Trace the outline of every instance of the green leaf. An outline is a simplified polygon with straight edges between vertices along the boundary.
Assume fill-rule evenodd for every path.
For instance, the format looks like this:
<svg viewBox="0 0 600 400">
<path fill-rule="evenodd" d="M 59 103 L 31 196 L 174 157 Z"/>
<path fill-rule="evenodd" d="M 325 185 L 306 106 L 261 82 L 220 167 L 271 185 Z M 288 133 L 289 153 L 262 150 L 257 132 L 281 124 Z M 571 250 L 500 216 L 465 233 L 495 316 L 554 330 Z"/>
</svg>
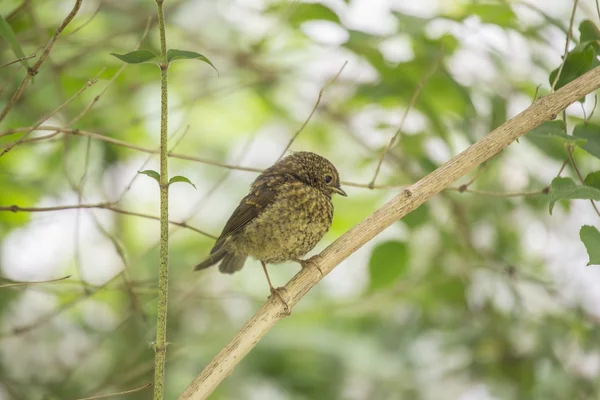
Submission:
<svg viewBox="0 0 600 400">
<path fill-rule="evenodd" d="M 589 173 L 584 180 L 585 185 L 588 186 L 593 187 L 600 190 L 600 171 L 596 171 L 596 172 Z"/>
<path fill-rule="evenodd" d="M 342 24 L 337 14 L 327 7 L 321 4 L 314 3 L 310 4 L 304 3 L 297 3 L 292 6 L 292 13 L 289 20 L 292 25 L 296 27 L 307 21 L 316 20 L 323 20 L 337 23 L 338 24 Z"/>
<path fill-rule="evenodd" d="M 413 229 L 418 227 L 425 223 L 430 222 L 429 207 L 428 209 L 427 203 L 425 203 L 402 218 L 400 221 L 405 224 L 409 227 Z"/>
<path fill-rule="evenodd" d="M 600 159 L 600 125 L 592 124 L 580 124 L 575 127 L 573 132 L 573 136 L 588 140 L 582 144 L 578 144 L 581 148 L 585 150 L 592 155 Z"/>
<path fill-rule="evenodd" d="M 0 36 L 5 38 L 9 44 L 13 52 L 17 59 L 21 59 L 26 57 L 22 49 L 20 44 L 17 40 L 16 36 L 10 24 L 0 15 Z M 22 60 L 21 63 L 25 68 L 29 68 L 28 60 Z"/>
<path fill-rule="evenodd" d="M 600 265 L 600 233 L 594 226 L 584 225 L 580 230 L 580 239 L 584 244 L 586 248 L 588 255 L 590 259 L 587 265 Z"/>
<path fill-rule="evenodd" d="M 589 186 L 579 186 L 570 178 L 557 177 L 551 182 L 550 200 L 549 211 L 551 215 L 555 202 L 564 199 L 581 199 L 600 200 L 600 189 Z"/>
<path fill-rule="evenodd" d="M 147 63 L 148 62 L 157 63 L 158 57 L 156 54 L 149 50 L 141 49 L 143 50 L 138 50 L 134 51 L 124 54 L 110 53 L 115 57 L 129 64 Z"/>
<path fill-rule="evenodd" d="M 580 138 L 575 137 L 565 134 L 565 125 L 564 121 L 560 120 L 556 120 L 554 121 L 547 121 L 543 123 L 537 127 L 527 133 L 527 135 L 540 137 L 544 138 L 551 137 L 556 137 L 561 139 L 565 141 L 579 143 L 586 143 Z"/>
<path fill-rule="evenodd" d="M 560 120 L 548 121 L 543 123 L 526 134 L 525 138 L 539 148 L 550 157 L 563 161 L 566 155 L 564 146 L 566 142 L 578 145 L 582 145 L 585 139 L 567 135 L 565 132 L 565 126 L 564 121 Z"/>
<path fill-rule="evenodd" d="M 160 174 L 157 172 L 153 170 L 145 170 L 143 171 L 138 171 L 139 174 L 143 174 L 148 176 L 156 180 L 159 184 L 160 186 Z"/>
<path fill-rule="evenodd" d="M 600 64 L 596 57 L 596 50 L 594 44 L 589 43 L 587 44 L 578 46 L 568 54 L 563 67 L 560 76 L 554 89 L 558 89 L 592 69 L 594 67 Z M 552 85 L 561 66 L 551 72 L 549 80 L 550 84 Z"/>
<path fill-rule="evenodd" d="M 369 262 L 370 290 L 376 290 L 391 285 L 399 278 L 406 273 L 408 265 L 408 250 L 405 243 L 397 241 L 390 241 L 379 245 L 374 249 Z"/>
<path fill-rule="evenodd" d="M 475 3 L 468 6 L 465 11 L 465 17 L 469 17 L 476 14 L 481 20 L 482 22 L 506 27 L 514 26 L 517 20 L 517 18 L 511 7 L 507 4 L 495 4 Z"/>
<path fill-rule="evenodd" d="M 588 20 L 583 20 L 579 26 L 580 36 L 580 42 L 585 42 L 589 41 L 594 42 L 600 40 L 600 31 L 597 27 L 592 21 Z"/>
<path fill-rule="evenodd" d="M 195 185 L 187 178 L 183 176 L 173 176 L 169 181 L 169 185 L 173 184 L 171 183 L 182 182 L 187 183 L 194 187 L 196 189 L 197 189 Z"/>
<path fill-rule="evenodd" d="M 491 104 L 492 110 L 490 118 L 490 122 L 489 131 L 492 131 L 502 124 L 507 120 L 507 102 L 505 98 L 498 95 L 494 95 L 491 99 Z"/>
<path fill-rule="evenodd" d="M 219 72 L 209 59 L 203 55 L 199 53 L 190 51 L 174 49 L 169 49 L 167 52 L 167 61 L 170 62 L 182 59 L 200 60 L 208 64 L 219 74 Z"/>
</svg>

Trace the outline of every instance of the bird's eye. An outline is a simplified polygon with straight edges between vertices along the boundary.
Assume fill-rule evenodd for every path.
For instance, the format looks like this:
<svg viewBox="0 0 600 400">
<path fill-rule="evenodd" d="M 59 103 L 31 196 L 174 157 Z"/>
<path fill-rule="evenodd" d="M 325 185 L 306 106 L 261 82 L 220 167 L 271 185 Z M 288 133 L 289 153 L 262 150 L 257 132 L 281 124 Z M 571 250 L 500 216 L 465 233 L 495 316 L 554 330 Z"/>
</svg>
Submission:
<svg viewBox="0 0 600 400">
<path fill-rule="evenodd" d="M 328 184 L 329 184 L 333 181 L 333 177 L 331 175 L 327 174 L 326 176 L 325 174 L 325 183 Z"/>
</svg>

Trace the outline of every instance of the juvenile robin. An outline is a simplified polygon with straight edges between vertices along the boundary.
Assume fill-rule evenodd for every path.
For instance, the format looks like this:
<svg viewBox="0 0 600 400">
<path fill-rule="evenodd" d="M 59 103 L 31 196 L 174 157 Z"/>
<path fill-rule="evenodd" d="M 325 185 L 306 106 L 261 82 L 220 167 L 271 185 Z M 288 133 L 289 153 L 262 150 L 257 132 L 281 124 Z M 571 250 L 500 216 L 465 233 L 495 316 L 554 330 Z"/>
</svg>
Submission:
<svg viewBox="0 0 600 400">
<path fill-rule="evenodd" d="M 279 161 L 259 175 L 252 184 L 248 195 L 243 198 L 225 225 L 208 258 L 197 265 L 194 270 L 202 270 L 218 263 L 221 273 L 234 273 L 242 268 L 248 256 L 260 260 L 272 293 L 277 295 L 287 305 L 270 281 L 266 265 L 288 261 L 297 261 L 305 268 L 306 262 L 300 258 L 312 250 L 330 228 L 334 210 L 332 194 L 348 195 L 341 189 L 338 172 L 332 163 L 323 157 L 311 152 L 302 151 L 293 153 Z"/>
</svg>

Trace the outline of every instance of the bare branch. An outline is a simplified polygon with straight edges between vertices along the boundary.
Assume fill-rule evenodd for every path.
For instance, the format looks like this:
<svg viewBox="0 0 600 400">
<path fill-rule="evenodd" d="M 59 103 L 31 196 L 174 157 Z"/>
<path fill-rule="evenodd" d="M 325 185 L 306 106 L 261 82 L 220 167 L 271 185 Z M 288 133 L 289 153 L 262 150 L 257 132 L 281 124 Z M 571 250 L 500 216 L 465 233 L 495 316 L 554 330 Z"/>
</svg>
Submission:
<svg viewBox="0 0 600 400">
<path fill-rule="evenodd" d="M 339 70 L 321 89 L 318 94 L 317 99 L 310 113 L 307 118 L 298 130 L 294 134 L 288 143 L 280 156 L 277 160 L 280 160 L 290 148 L 294 141 L 306 126 L 316 111 L 319 105 L 322 98 L 324 92 L 340 75 L 348 62 L 346 60 Z"/>
<path fill-rule="evenodd" d="M 9 206 L 0 206 L 0 211 L 19 212 L 45 212 L 80 209 L 103 209 L 112 211 L 117 213 L 155 220 L 159 220 L 160 219 L 156 216 L 125 210 L 118 208 L 112 203 L 97 203 L 93 204 L 86 204 L 68 205 L 48 207 L 23 207 L 15 205 Z M 170 224 L 186 228 L 213 239 L 217 238 L 216 236 L 189 225 L 185 222 L 169 221 Z"/>
<path fill-rule="evenodd" d="M 13 281 L 13 283 L 3 284 L 0 285 L 0 288 L 15 287 L 27 286 L 39 284 L 50 283 L 58 282 L 67 279 L 71 277 L 71 275 L 69 275 L 59 278 L 41 281 Z M 7 280 L 9 280 L 5 278 L 1 278 Z"/>
<path fill-rule="evenodd" d="M 373 177 L 369 185 L 370 187 L 374 186 L 376 180 L 384 160 L 387 153 L 396 141 L 402 130 L 406 119 L 410 111 L 414 106 L 426 82 L 428 81 L 438 68 L 443 56 L 443 48 L 438 55 L 434 64 L 426 74 L 420 80 L 415 90 L 403 115 L 397 130 L 390 140 L 387 146 L 382 153 L 378 163 Z"/>
<path fill-rule="evenodd" d="M 29 69 L 27 74 L 9 101 L 0 113 L 0 122 L 2 122 L 11 109 L 19 100 L 29 82 L 38 72 L 41 66 L 47 58 L 58 38 L 66 27 L 72 20 L 79 10 L 83 0 L 76 0 L 73 8 L 58 28 L 44 49 L 42 54 L 36 63 Z"/>
<path fill-rule="evenodd" d="M 36 125 L 32 126 L 29 130 L 27 130 L 23 136 L 14 142 L 6 146 L 0 153 L 0 157 L 1 157 L 8 152 L 13 148 L 21 143 L 25 140 L 27 136 L 47 120 L 57 113 L 69 104 L 78 97 L 86 90 L 97 82 L 98 77 L 106 68 L 102 68 L 98 74 L 93 78 L 89 81 L 76 93 L 69 99 L 49 114 L 41 118 Z"/>
<path fill-rule="evenodd" d="M 340 263 L 390 225 L 418 207 L 481 163 L 493 157 L 518 138 L 545 121 L 554 119 L 558 113 L 575 101 L 600 87 L 600 67 L 597 67 L 556 91 L 541 99 L 515 117 L 511 119 L 428 175 L 404 190 L 360 223 L 352 228 L 330 245 L 317 256 L 290 281 L 280 291 L 291 310 L 311 288 Z M 284 305 L 277 296 L 271 296 L 268 300 L 222 351 L 206 366 L 202 372 L 185 390 L 179 399 L 206 399 L 224 378 L 228 376 L 242 359 L 279 320 L 285 318 Z"/>
<path fill-rule="evenodd" d="M 544 188 L 540 190 L 531 191 L 515 192 L 498 192 L 483 190 L 474 189 L 470 189 L 462 185 L 458 187 L 449 187 L 444 190 L 447 191 L 456 191 L 460 193 L 469 193 L 487 196 L 496 197 L 519 197 L 539 195 L 545 195 L 549 193 L 549 188 Z"/>
<path fill-rule="evenodd" d="M 134 389 L 123 391 L 112 393 L 102 395 L 92 396 L 83 398 L 75 399 L 78 400 L 90 400 L 101 399 L 118 396 L 122 395 L 129 394 L 141 391 L 152 386 L 151 382 L 139 387 Z"/>
<path fill-rule="evenodd" d="M 570 41 L 572 35 L 574 20 L 578 3 L 579 0 L 574 0 L 573 6 L 568 29 L 566 34 L 566 38 L 564 52 L 562 57 L 562 61 L 560 65 L 556 75 L 553 81 L 551 89 L 553 93 L 557 83 L 559 79 L 566 61 L 568 54 L 568 49 Z"/>
<path fill-rule="evenodd" d="M 20 58 L 9 62 L 0 66 L 0 69 L 11 65 L 17 63 L 37 57 L 36 56 L 35 52 L 33 55 Z"/>
</svg>

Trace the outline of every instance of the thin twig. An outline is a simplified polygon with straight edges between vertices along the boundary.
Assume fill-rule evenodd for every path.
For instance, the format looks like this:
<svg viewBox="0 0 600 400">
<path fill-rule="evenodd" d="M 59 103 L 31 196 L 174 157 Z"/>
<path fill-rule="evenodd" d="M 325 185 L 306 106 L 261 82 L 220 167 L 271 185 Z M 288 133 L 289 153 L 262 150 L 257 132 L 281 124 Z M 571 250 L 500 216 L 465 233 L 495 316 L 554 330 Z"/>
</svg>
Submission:
<svg viewBox="0 0 600 400">
<path fill-rule="evenodd" d="M 202 235 L 213 239 L 217 239 L 217 236 L 211 234 L 189 225 L 187 222 L 181 222 L 169 220 L 169 224 L 173 225 L 192 230 Z M 159 217 L 147 214 L 137 213 L 139 212 L 128 211 L 120 209 L 113 207 L 106 207 L 104 208 L 121 214 L 135 216 L 150 219 L 156 220 L 160 220 Z"/>
<path fill-rule="evenodd" d="M 492 158 L 518 138 L 544 122 L 552 119 L 561 111 L 577 100 L 600 87 L 600 67 L 596 67 L 558 90 L 544 97 L 515 117 L 506 122 L 437 169 L 403 191 L 336 240 L 318 255 L 289 282 L 278 290 L 291 310 L 310 289 L 344 260 L 396 221 L 415 209 L 483 162 Z M 229 343 L 205 368 L 180 396 L 181 400 L 190 399 L 199 400 L 207 398 L 221 382 L 276 323 L 286 317 L 284 303 L 276 296 L 271 296 L 268 300 Z"/>
<path fill-rule="evenodd" d="M 374 186 L 384 160 L 387 153 L 396 141 L 402 130 L 406 119 L 410 111 L 415 104 L 425 84 L 433 75 L 439 66 L 443 55 L 443 49 L 441 49 L 433 65 L 425 75 L 419 81 L 406 109 L 405 110 L 398 127 L 396 131 L 390 140 L 387 146 L 382 153 L 376 167 L 374 175 L 369 185 Z"/>
<path fill-rule="evenodd" d="M 117 71 L 104 87 L 77 116 L 67 123 L 66 126 L 70 126 L 78 121 L 99 101 L 101 97 L 123 72 L 129 64 L 124 63 Z M 137 45 L 135 49 L 139 50 L 149 31 L 150 24 L 151 18 L 148 18 L 145 28 Z M 100 5 L 98 9 L 99 11 Z"/>
<path fill-rule="evenodd" d="M 47 136 L 53 137 L 60 133 L 88 137 L 110 143 L 115 145 L 132 149 L 151 154 L 158 154 L 157 150 L 143 147 L 108 137 L 97 133 L 75 129 L 68 129 L 51 126 L 42 126 L 37 129 L 42 130 L 54 131 L 54 133 Z M 218 162 L 197 157 L 184 155 L 170 152 L 170 157 L 199 162 L 209 165 L 225 168 L 231 170 L 236 170 L 248 172 L 261 173 L 263 169 L 223 163 Z M 342 185 L 347 186 L 373 190 L 386 190 L 401 189 L 407 186 L 406 184 L 378 184 L 372 185 L 369 183 L 363 183 L 348 181 L 341 181 Z M 18 128 L 0 133 L 0 137 L 4 134 L 11 134 L 15 131 L 18 131 L 29 128 Z M 173 224 L 181 226 L 180 223 L 170 222 Z M 29 139 L 30 141 L 41 139 L 39 138 Z M 213 237 L 210 234 L 202 233 L 208 236 Z M 195 228 L 189 227 L 188 228 L 198 231 Z M 150 218 L 157 218 L 150 216 L 144 216 Z"/>
<path fill-rule="evenodd" d="M 576 173 L 577 176 L 580 181 L 581 184 L 585 184 L 585 180 L 579 169 L 576 164 L 573 155 L 573 149 L 571 146 L 567 146 L 567 151 L 570 163 Z M 597 207 L 594 200 L 590 199 L 590 202 L 597 215 L 600 216 L 600 211 Z"/>
<path fill-rule="evenodd" d="M 7 206 L 0 206 L 0 211 L 19 212 L 47 212 L 78 209 L 103 209 L 126 215 L 134 216 L 148 219 L 159 220 L 159 217 L 132 211 L 125 210 L 118 208 L 111 203 L 97 203 L 93 204 L 67 205 L 62 206 L 44 207 L 23 207 L 15 205 Z M 180 227 L 192 230 L 198 233 L 213 239 L 217 238 L 216 236 L 189 225 L 185 222 L 173 221 L 169 220 L 169 223 Z"/>
<path fill-rule="evenodd" d="M 43 117 L 33 126 L 22 135 L 19 139 L 5 147 L 0 153 L 0 157 L 1 157 L 8 152 L 13 148 L 21 143 L 25 140 L 28 135 L 50 118 L 61 110 L 82 94 L 86 90 L 97 82 L 98 77 L 105 69 L 103 67 L 97 75 L 85 84 L 82 88 L 69 99 L 49 114 Z"/>
<path fill-rule="evenodd" d="M 487 167 L 488 163 L 482 163 L 478 168 L 476 172 L 472 178 L 466 183 L 460 186 L 463 187 L 466 189 L 471 186 L 485 169 Z"/>
<path fill-rule="evenodd" d="M 563 54 L 562 61 L 552 84 L 551 91 L 554 92 L 557 83 L 559 79 L 567 59 L 569 43 L 572 36 L 573 27 L 577 6 L 579 0 L 574 0 L 574 2 L 570 19 L 568 30 L 566 36 L 565 46 Z"/>
<path fill-rule="evenodd" d="M 594 114 L 595 111 L 597 106 L 598 100 L 598 96 L 596 95 L 594 95 L 594 104 L 592 109 L 589 115 L 585 120 L 585 124 L 588 124 Z"/>
<path fill-rule="evenodd" d="M 42 138 L 41 137 L 24 140 L 22 143 L 36 142 L 42 140 L 51 138 L 55 136 L 59 133 L 68 134 L 76 136 L 86 136 L 91 138 L 134 150 L 150 154 L 159 154 L 159 150 L 140 146 L 103 135 L 98 133 L 77 129 L 65 128 L 54 126 L 41 126 L 33 129 L 44 131 L 53 131 L 54 133 Z M 229 164 L 198 157 L 171 152 L 168 153 L 169 157 L 198 162 L 218 167 L 249 172 L 262 172 L 262 169 Z M 10 135 L 19 132 L 30 130 L 32 127 L 10 129 L 0 133 L 0 137 Z"/>
<path fill-rule="evenodd" d="M 96 9 L 90 17 L 83 23 L 68 34 L 67 37 L 73 36 L 84 28 L 90 23 L 93 21 L 93 20 L 98 14 L 103 5 L 103 0 L 100 0 Z"/>
<path fill-rule="evenodd" d="M 448 191 L 456 191 L 460 193 L 469 193 L 487 196 L 496 197 L 522 197 L 538 195 L 545 195 L 549 193 L 549 188 L 544 188 L 540 190 L 519 192 L 497 192 L 484 190 L 464 188 L 462 185 L 458 187 L 449 187 L 443 190 Z"/>
<path fill-rule="evenodd" d="M 569 162 L 569 158 L 565 159 L 567 160 L 564 160 L 556 176 L 557 177 L 559 177 L 562 173 L 564 169 Z"/>
<path fill-rule="evenodd" d="M 279 157 L 278 160 L 282 158 L 289 149 L 295 140 L 298 136 L 303 130 L 311 119 L 318 107 L 322 98 L 324 92 L 331 84 L 335 82 L 341 74 L 346 65 L 347 65 L 348 61 L 345 61 L 341 68 L 339 70 L 320 90 L 316 101 L 310 113 L 307 118 L 298 130 L 294 134 Z"/>
<path fill-rule="evenodd" d="M 344 186 L 347 186 L 368 189 L 397 189 L 402 188 L 408 186 L 406 185 L 395 184 L 383 185 L 372 185 L 369 183 L 362 183 L 347 181 L 343 181 L 340 183 Z"/>
<path fill-rule="evenodd" d="M 121 275 L 131 301 L 133 308 L 141 313 L 143 319 L 146 319 L 144 314 L 138 299 L 129 282 L 128 273 L 128 264 L 126 259 L 124 250 L 116 238 L 105 229 L 99 222 L 96 216 L 92 212 L 92 217 L 99 232 L 109 240 L 113 245 L 117 254 L 121 259 L 124 269 Z M 87 137 L 87 143 L 85 155 L 84 170 L 82 176 L 77 184 L 70 178 L 69 171 L 66 167 L 67 142 L 65 140 L 65 155 L 63 159 L 64 172 L 71 187 L 78 194 L 78 204 L 83 203 L 83 188 L 88 172 L 91 137 Z M 107 90 L 123 72 L 128 64 L 123 62 L 123 64 L 97 95 L 88 104 L 78 115 L 65 124 L 71 126 L 81 119 L 100 99 Z M 81 209 L 77 209 L 76 228 L 74 233 L 75 237 L 76 249 L 75 261 L 77 269 L 81 277 L 81 259 L 79 242 L 80 240 L 80 227 Z M 149 17 L 145 28 L 135 50 L 139 49 L 147 35 L 149 29 L 150 19 Z M 92 20 L 93 16 L 88 21 L 78 29 L 80 29 Z M 89 290 L 87 283 L 84 283 L 84 289 Z M 100 4 L 94 15 L 97 13 L 101 6 Z M 64 139 L 68 139 L 67 135 Z"/>
<path fill-rule="evenodd" d="M 76 0 L 73 8 L 58 28 L 46 46 L 37 62 L 28 70 L 27 74 L 13 95 L 9 102 L 8 102 L 0 113 L 0 122 L 2 122 L 13 106 L 17 103 L 29 82 L 38 72 L 41 66 L 47 58 L 58 38 L 66 27 L 72 20 L 79 10 L 83 0 Z"/>
<path fill-rule="evenodd" d="M 118 396 L 122 395 L 129 394 L 141 391 L 152 386 L 151 382 L 140 387 L 133 389 L 112 393 L 101 395 L 99 395 L 75 399 L 78 400 L 90 400 L 101 399 Z"/>
<path fill-rule="evenodd" d="M 33 55 L 20 58 L 9 62 L 0 66 L 0 69 L 11 65 L 17 63 L 37 57 L 36 56 L 35 52 Z"/>
<path fill-rule="evenodd" d="M 62 281 L 71 277 L 71 275 L 68 275 L 63 277 L 59 278 L 41 281 L 13 281 L 13 283 L 4 284 L 0 284 L 0 288 L 15 287 L 27 286 L 39 284 L 52 283 Z M 0 279 L 4 279 L 8 280 L 9 279 L 3 278 Z"/>
</svg>

